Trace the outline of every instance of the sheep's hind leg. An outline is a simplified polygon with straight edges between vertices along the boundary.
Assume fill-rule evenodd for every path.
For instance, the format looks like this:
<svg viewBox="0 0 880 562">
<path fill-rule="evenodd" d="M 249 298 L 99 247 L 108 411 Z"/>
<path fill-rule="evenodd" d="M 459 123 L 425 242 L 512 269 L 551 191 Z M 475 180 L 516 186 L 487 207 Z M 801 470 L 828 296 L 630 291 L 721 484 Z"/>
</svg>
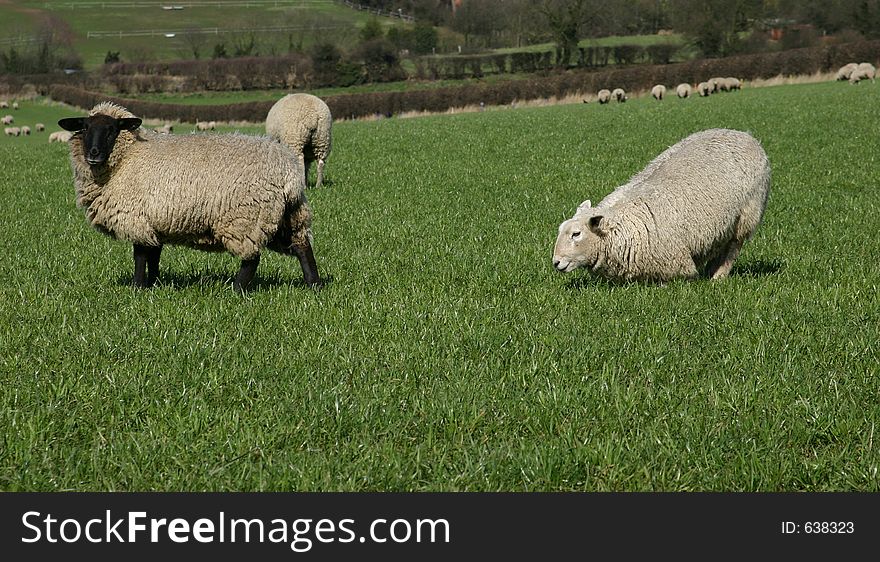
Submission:
<svg viewBox="0 0 880 562">
<path fill-rule="evenodd" d="M 148 270 L 146 282 L 148 287 L 152 287 L 155 283 L 159 274 L 159 266 L 160 258 L 163 246 L 161 245 L 154 247 L 147 247 L 147 268 Z"/>
<path fill-rule="evenodd" d="M 728 276 L 732 268 L 733 264 L 738 256 L 743 245 L 743 241 L 738 239 L 733 239 L 722 252 L 707 265 L 706 272 L 707 276 L 713 280 L 723 279 Z"/>
<path fill-rule="evenodd" d="M 256 257 L 249 260 L 242 260 L 239 271 L 234 280 L 233 285 L 234 290 L 241 292 L 245 292 L 254 278 L 260 259 L 259 253 Z"/>
<path fill-rule="evenodd" d="M 305 239 L 301 244 L 293 244 L 292 249 L 298 258 L 304 275 L 304 282 L 311 287 L 316 287 L 320 285 L 320 280 L 314 255 L 309 240 Z"/>
<path fill-rule="evenodd" d="M 322 187 L 323 183 L 323 173 L 325 161 L 322 159 L 318 159 L 316 166 L 316 188 Z"/>
</svg>

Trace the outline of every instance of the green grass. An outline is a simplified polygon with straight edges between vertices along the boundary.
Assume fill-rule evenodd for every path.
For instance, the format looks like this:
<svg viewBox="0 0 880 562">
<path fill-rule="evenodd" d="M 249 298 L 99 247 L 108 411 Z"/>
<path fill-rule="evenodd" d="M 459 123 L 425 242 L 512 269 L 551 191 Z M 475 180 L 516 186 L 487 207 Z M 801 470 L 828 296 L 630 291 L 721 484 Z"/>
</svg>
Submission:
<svg viewBox="0 0 880 562">
<path fill-rule="evenodd" d="M 113 7 L 113 0 L 104 1 L 105 7 L 70 7 L 77 4 L 90 4 L 95 2 L 26 0 L 18 0 L 11 5 L 4 5 L 0 10 L 0 38 L 17 37 L 23 33 L 36 31 L 46 16 L 58 17 L 69 25 L 74 34 L 73 45 L 82 57 L 86 69 L 101 66 L 108 51 L 120 51 L 123 62 L 144 58 L 159 60 L 188 59 L 193 57 L 189 44 L 181 34 L 168 39 L 163 32 L 197 28 L 246 29 L 276 27 L 307 27 L 309 30 L 272 33 L 258 33 L 256 38 L 261 52 L 268 53 L 270 43 L 281 53 L 286 52 L 290 40 L 307 48 L 318 39 L 331 39 L 346 49 L 355 45 L 359 30 L 371 16 L 330 0 L 281 0 L 278 6 L 271 3 L 264 4 L 219 6 L 215 4 L 188 6 L 182 10 L 162 11 L 161 6 Z M 216 43 L 225 42 L 227 51 L 232 54 L 235 37 L 222 35 L 204 35 L 201 57 L 209 58 Z M 113 37 L 88 38 L 88 32 L 129 31 L 135 30 L 158 30 L 156 36 Z M 378 18 L 383 26 L 404 25 L 399 19 Z M 333 29 L 311 30 L 315 26 L 338 26 Z"/>
<path fill-rule="evenodd" d="M 684 101 L 636 99 L 622 105 L 577 105 L 336 124 L 326 188 L 310 190 L 318 266 L 329 283 L 318 293 L 303 288 L 298 264 L 277 254 L 265 254 L 254 291 L 240 298 L 229 287 L 238 264 L 229 256 L 166 248 L 160 286 L 146 292 L 130 289 L 131 248 L 92 231 L 74 202 L 68 159 L 62 146 L 1 141 L 0 238 L 4 256 L 0 282 L 0 490 L 879 490 L 876 427 L 880 418 L 880 297 L 880 225 L 875 122 L 879 87 L 828 83 L 765 88 Z M 726 281 L 612 286 L 580 271 L 560 276 L 549 263 L 557 226 L 585 198 L 600 199 L 670 145 L 692 132 L 717 125 L 748 130 L 763 142 L 773 166 L 773 185 L 764 222 Z"/>
</svg>

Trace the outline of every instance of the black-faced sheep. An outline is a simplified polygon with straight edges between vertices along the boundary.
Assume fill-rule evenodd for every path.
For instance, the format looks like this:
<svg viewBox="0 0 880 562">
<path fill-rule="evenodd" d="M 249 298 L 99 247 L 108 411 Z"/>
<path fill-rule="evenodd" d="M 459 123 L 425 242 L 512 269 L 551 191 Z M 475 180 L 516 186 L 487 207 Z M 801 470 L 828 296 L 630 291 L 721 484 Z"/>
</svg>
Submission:
<svg viewBox="0 0 880 562">
<path fill-rule="evenodd" d="M 596 274 L 612 280 L 665 282 L 676 278 L 693 279 L 702 274 L 715 280 L 727 276 L 744 243 L 752 236 L 761 221 L 769 192 L 770 166 L 766 154 L 757 140 L 747 133 L 726 129 L 711 129 L 691 135 L 663 152 L 644 169 L 593 207 L 589 200 L 581 204 L 573 217 L 560 225 L 553 255 L 553 265 L 559 272 L 569 272 L 579 267 L 586 267 Z"/>
<path fill-rule="evenodd" d="M 245 290 L 254 277 L 262 250 L 267 247 L 278 252 L 298 256 L 306 284 L 314 286 L 320 282 L 311 246 L 311 211 L 304 195 L 304 175 L 291 151 L 272 139 L 238 134 L 204 135 L 165 135 L 141 128 L 141 120 L 120 106 L 106 102 L 97 105 L 84 117 L 61 119 L 58 125 L 74 134 L 69 144 L 77 201 L 93 228 L 114 238 L 132 243 L 134 247 L 134 287 L 150 287 L 158 278 L 160 253 L 164 244 L 183 245 L 206 251 L 227 251 L 241 259 L 241 266 L 233 283 L 236 290 Z"/>
<path fill-rule="evenodd" d="M 651 89 L 651 94 L 653 98 L 661 102 L 666 93 L 666 86 L 657 84 Z"/>
</svg>

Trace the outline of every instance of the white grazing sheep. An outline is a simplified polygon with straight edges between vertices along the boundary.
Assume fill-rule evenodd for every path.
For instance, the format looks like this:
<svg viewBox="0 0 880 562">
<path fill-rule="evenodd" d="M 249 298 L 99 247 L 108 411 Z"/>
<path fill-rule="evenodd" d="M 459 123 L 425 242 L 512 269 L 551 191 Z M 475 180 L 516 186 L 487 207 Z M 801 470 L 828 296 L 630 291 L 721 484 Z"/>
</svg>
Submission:
<svg viewBox="0 0 880 562">
<path fill-rule="evenodd" d="M 851 84 L 855 84 L 863 80 L 869 79 L 873 82 L 875 81 L 876 69 L 871 63 L 863 62 L 858 65 L 852 72 L 849 79 Z"/>
<path fill-rule="evenodd" d="M 22 126 L 21 129 L 21 133 L 23 136 L 27 136 L 31 134 L 31 130 L 29 126 Z"/>
<path fill-rule="evenodd" d="M 19 105 L 18 102 L 13 102 L 12 104 L 12 108 L 13 110 L 17 110 L 19 109 Z"/>
<path fill-rule="evenodd" d="M 266 133 L 290 147 L 299 158 L 304 168 L 308 185 L 308 173 L 311 162 L 316 162 L 316 187 L 321 187 L 323 182 L 324 167 L 332 146 L 332 118 L 330 110 L 326 103 L 318 97 L 308 94 L 298 93 L 285 96 L 272 106 L 266 118 Z"/>
<path fill-rule="evenodd" d="M 9 108 L 9 104 L 8 101 L 3 100 L 5 101 L 0 101 L 0 108 Z"/>
<path fill-rule="evenodd" d="M 666 93 L 666 85 L 656 85 L 652 88 L 651 93 L 652 97 L 661 102 Z"/>
<path fill-rule="evenodd" d="M 14 117 L 8 114 L 0 118 L 0 123 L 4 124 L 5 125 L 10 125 L 14 123 Z"/>
<path fill-rule="evenodd" d="M 48 140 L 49 143 L 57 142 L 61 143 L 65 143 L 69 141 L 72 136 L 72 133 L 68 131 L 54 131 L 49 135 Z"/>
<path fill-rule="evenodd" d="M 620 103 L 626 102 L 628 98 L 625 92 L 622 88 L 615 88 L 611 93 L 611 98 L 615 100 Z"/>
<path fill-rule="evenodd" d="M 216 125 L 217 124 L 213 121 L 209 122 L 197 122 L 196 125 L 197 130 L 200 131 L 214 130 Z"/>
<path fill-rule="evenodd" d="M 697 86 L 697 91 L 701 97 L 705 97 L 710 95 L 712 91 L 711 85 L 707 82 L 700 82 Z"/>
<path fill-rule="evenodd" d="M 610 102 L 611 96 L 611 91 L 607 89 L 600 89 L 597 95 L 598 101 L 601 104 L 606 104 Z"/>
<path fill-rule="evenodd" d="M 4 133 L 8 136 L 19 136 L 21 131 L 19 127 L 5 127 L 4 129 Z"/>
<path fill-rule="evenodd" d="M 715 89 L 716 92 L 729 92 L 731 88 L 727 78 L 722 77 L 714 79 Z"/>
<path fill-rule="evenodd" d="M 729 77 L 725 79 L 727 83 L 728 87 L 730 91 L 740 90 L 742 86 L 742 82 L 738 79 L 734 77 Z"/>
<path fill-rule="evenodd" d="M 838 81 L 849 80 L 852 73 L 858 66 L 858 64 L 853 62 L 854 63 L 849 63 L 841 67 L 837 72 L 835 79 Z"/>
<path fill-rule="evenodd" d="M 207 251 L 227 251 L 241 259 L 241 266 L 234 282 L 235 290 L 245 290 L 253 279 L 263 248 L 298 257 L 306 285 L 317 286 L 320 281 L 311 246 L 312 213 L 304 194 L 304 173 L 289 148 L 269 138 L 236 134 L 200 135 L 164 135 L 140 127 L 142 121 L 124 108 L 109 102 L 101 102 L 87 116 L 59 120 L 60 127 L 75 133 L 69 144 L 77 205 L 84 209 L 88 222 L 100 232 L 133 244 L 135 265 L 133 286 L 150 287 L 158 277 L 160 253 L 164 244 L 184 245 Z"/>
<path fill-rule="evenodd" d="M 747 133 L 726 129 L 709 129 L 687 137 L 662 153 L 644 169 L 593 207 L 589 200 L 581 204 L 573 217 L 560 225 L 553 255 L 553 265 L 559 272 L 569 272 L 579 267 L 586 267 L 596 274 L 612 280 L 665 282 L 676 278 L 693 279 L 702 274 L 715 280 L 727 276 L 744 243 L 753 235 L 763 216 L 770 186 L 770 167 L 766 154 L 757 140 Z"/>
<path fill-rule="evenodd" d="M 676 88 L 676 93 L 679 98 L 687 98 L 691 95 L 692 91 L 690 84 L 686 83 L 680 83 Z"/>
<path fill-rule="evenodd" d="M 43 132 L 45 129 L 45 125 L 42 123 L 36 123 L 35 126 L 35 130 L 38 132 Z"/>
<path fill-rule="evenodd" d="M 173 125 L 169 123 L 166 124 L 160 127 L 154 128 L 154 131 L 158 133 L 167 134 L 171 134 L 173 131 Z"/>
</svg>

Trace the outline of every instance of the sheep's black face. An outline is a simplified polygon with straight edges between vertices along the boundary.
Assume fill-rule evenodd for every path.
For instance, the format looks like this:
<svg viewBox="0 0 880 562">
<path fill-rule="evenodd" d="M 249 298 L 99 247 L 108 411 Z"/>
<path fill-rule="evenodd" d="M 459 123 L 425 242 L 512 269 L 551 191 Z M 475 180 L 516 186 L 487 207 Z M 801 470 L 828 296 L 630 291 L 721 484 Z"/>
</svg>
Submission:
<svg viewBox="0 0 880 562">
<path fill-rule="evenodd" d="M 84 156 L 87 163 L 91 166 L 98 166 L 106 163 L 112 151 L 119 133 L 123 130 L 135 131 L 141 124 L 141 118 L 115 118 L 101 114 L 83 118 L 72 118 L 62 119 L 58 123 L 63 129 L 81 134 Z"/>
</svg>

